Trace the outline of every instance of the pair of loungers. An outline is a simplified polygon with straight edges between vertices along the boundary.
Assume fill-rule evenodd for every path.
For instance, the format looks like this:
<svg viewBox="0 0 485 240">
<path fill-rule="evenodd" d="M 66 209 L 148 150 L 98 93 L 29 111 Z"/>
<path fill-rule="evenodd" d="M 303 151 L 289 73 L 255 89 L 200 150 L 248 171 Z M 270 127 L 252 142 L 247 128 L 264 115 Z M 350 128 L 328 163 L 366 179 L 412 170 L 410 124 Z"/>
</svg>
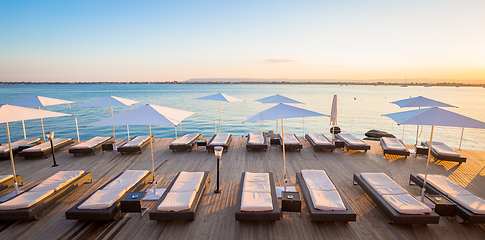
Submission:
<svg viewBox="0 0 485 240">
<path fill-rule="evenodd" d="M 463 220 L 469 223 L 485 223 L 485 200 L 477 196 L 458 185 L 452 182 L 443 176 L 439 175 L 428 174 L 426 184 L 426 192 L 433 195 L 442 195 L 447 197 L 457 204 L 457 210 L 456 214 Z M 424 178 L 424 174 L 412 175 L 411 173 L 410 178 L 410 183 L 412 182 L 423 188 Z"/>
<path fill-rule="evenodd" d="M 466 157 L 462 156 L 456 152 L 444 143 L 442 142 L 434 142 L 433 140 L 431 150 L 431 154 L 436 160 L 447 161 L 452 161 L 461 163 L 466 162 Z M 429 143 L 428 141 L 426 142 L 422 142 L 421 145 L 427 147 L 429 147 Z"/>
<path fill-rule="evenodd" d="M 61 171 L 50 177 L 39 184 L 0 204 L 0 220 L 19 220 L 38 219 L 42 217 L 45 211 L 46 211 L 55 205 L 57 201 L 67 195 L 86 182 L 92 180 L 92 176 L 90 172 L 80 171 Z"/>
<path fill-rule="evenodd" d="M 15 154 L 22 150 L 42 143 L 44 141 L 39 138 L 29 138 L 25 139 L 22 139 L 12 143 L 11 144 L 12 153 Z M 0 159 L 6 159 L 10 158 L 9 145 L 5 144 L 0 146 Z"/>
<path fill-rule="evenodd" d="M 52 151 L 51 149 L 51 145 L 50 141 L 46 141 L 46 142 L 40 144 L 23 150 L 18 153 L 18 156 L 26 158 L 47 157 L 45 158 L 49 157 Z M 54 150 L 55 151 L 59 150 L 74 143 L 76 143 L 76 139 L 70 138 L 57 138 L 52 141 L 52 142 Z"/>
<path fill-rule="evenodd" d="M 98 150 L 102 147 L 103 144 L 110 142 L 111 142 L 115 139 L 112 137 L 94 137 L 89 140 L 73 146 L 69 149 L 69 153 L 71 153 L 75 156 L 79 155 L 80 154 L 96 154 Z"/>
</svg>

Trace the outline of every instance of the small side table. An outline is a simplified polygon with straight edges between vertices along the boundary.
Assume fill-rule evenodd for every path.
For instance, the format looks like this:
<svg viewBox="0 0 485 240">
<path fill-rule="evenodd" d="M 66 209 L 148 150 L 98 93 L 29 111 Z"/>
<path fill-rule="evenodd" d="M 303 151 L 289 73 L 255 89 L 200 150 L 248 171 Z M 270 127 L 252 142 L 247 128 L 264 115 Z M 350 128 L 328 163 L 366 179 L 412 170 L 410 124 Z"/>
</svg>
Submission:
<svg viewBox="0 0 485 240">
<path fill-rule="evenodd" d="M 434 205 L 434 209 L 437 214 L 441 216 L 455 216 L 457 211 L 457 205 L 449 199 L 446 197 L 442 195 L 426 195 L 426 198 L 430 200 Z"/>
<path fill-rule="evenodd" d="M 428 155 L 429 148 L 427 147 L 417 145 L 415 149 L 415 154 L 418 155 Z"/>
<path fill-rule="evenodd" d="M 149 208 L 142 208 L 141 205 L 141 201 L 145 196 L 148 193 L 144 192 L 132 192 L 127 195 L 120 203 L 121 207 L 121 211 L 124 213 L 128 212 L 141 213 L 141 216 L 143 216 L 147 210 Z"/>
<path fill-rule="evenodd" d="M 199 146 L 206 146 L 207 142 L 207 140 L 203 139 L 198 140 L 196 142 L 198 147 Z"/>
<path fill-rule="evenodd" d="M 114 144 L 116 143 L 112 142 L 108 142 L 103 144 L 102 145 L 102 150 L 105 151 L 113 151 L 114 149 Z"/>
<path fill-rule="evenodd" d="M 344 148 L 344 142 L 339 140 L 335 140 L 334 145 L 335 143 L 336 148 Z"/>
<path fill-rule="evenodd" d="M 271 146 L 276 145 L 281 145 L 280 140 L 279 138 L 270 138 L 270 144 Z"/>
<path fill-rule="evenodd" d="M 291 212 L 301 212 L 301 203 L 300 194 L 297 192 L 287 192 L 283 191 L 282 194 L 282 211 Z"/>
</svg>

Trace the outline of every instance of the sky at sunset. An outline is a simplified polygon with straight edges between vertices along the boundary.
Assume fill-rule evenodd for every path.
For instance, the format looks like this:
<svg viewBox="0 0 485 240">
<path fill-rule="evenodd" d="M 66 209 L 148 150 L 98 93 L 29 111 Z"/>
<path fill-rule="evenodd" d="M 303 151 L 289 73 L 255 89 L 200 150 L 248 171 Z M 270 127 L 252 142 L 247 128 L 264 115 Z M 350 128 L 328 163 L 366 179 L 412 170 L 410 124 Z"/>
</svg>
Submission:
<svg viewBox="0 0 485 240">
<path fill-rule="evenodd" d="M 259 1 L 144 1 L 88 1 L 0 1 L 0 81 L 88 81 L 182 81 L 192 78 L 329 79 L 353 80 L 423 78 L 438 80 L 456 80 L 467 83 L 485 83 L 485 0 L 419 0 L 397 1 L 392 0 L 292 1 L 281 0 Z"/>
</svg>

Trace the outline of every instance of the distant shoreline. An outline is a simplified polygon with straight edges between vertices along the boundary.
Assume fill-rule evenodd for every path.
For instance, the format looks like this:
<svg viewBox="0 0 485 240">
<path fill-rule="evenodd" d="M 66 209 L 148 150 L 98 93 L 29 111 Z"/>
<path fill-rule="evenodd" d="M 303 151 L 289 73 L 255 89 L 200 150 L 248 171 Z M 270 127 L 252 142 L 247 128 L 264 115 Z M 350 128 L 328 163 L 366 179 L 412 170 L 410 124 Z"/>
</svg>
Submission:
<svg viewBox="0 0 485 240">
<path fill-rule="evenodd" d="M 150 82 L 146 81 L 142 82 L 137 82 L 131 81 L 133 82 L 0 82 L 0 85 L 56 85 L 97 84 L 284 84 L 307 85 L 339 85 L 343 86 L 348 85 L 364 85 L 387 86 L 399 86 L 403 85 L 410 86 L 418 86 L 429 87 L 436 86 L 459 87 L 484 87 L 485 89 L 485 84 L 475 84 L 455 83 L 457 82 L 449 83 L 447 82 L 430 84 L 424 83 L 416 83 L 376 82 L 365 82 L 367 83 L 359 82 L 305 82 L 297 81 L 299 82 L 287 81 L 250 81 L 246 82 L 242 81 L 205 81 L 201 82 L 189 81 L 191 82 L 183 81 L 155 82 Z"/>
</svg>

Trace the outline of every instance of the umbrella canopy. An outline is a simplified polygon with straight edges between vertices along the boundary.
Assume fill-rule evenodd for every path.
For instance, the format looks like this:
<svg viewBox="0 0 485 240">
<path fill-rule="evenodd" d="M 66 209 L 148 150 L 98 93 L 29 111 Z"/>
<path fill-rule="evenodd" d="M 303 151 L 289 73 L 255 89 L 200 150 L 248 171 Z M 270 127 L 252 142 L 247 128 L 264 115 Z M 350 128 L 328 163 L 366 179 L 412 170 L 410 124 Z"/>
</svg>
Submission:
<svg viewBox="0 0 485 240">
<path fill-rule="evenodd" d="M 64 100 L 45 97 L 39 96 L 29 98 L 20 100 L 9 103 L 11 105 L 27 107 L 38 107 L 40 110 L 40 107 L 50 106 L 54 105 L 67 104 L 74 103 L 76 102 Z M 40 118 L 42 133 L 45 142 L 45 136 L 44 127 L 43 123 L 42 118 Z M 25 129 L 25 127 L 23 123 L 24 133 L 24 138 L 26 138 Z"/>
<path fill-rule="evenodd" d="M 454 107 L 456 106 L 451 105 L 438 101 L 424 97 L 420 96 L 417 97 L 404 99 L 398 101 L 390 102 L 397 105 L 401 107 L 401 108 L 406 107 Z"/>
<path fill-rule="evenodd" d="M 14 163 L 13 155 L 11 147 L 11 141 L 10 136 L 9 127 L 8 123 L 18 121 L 28 120 L 40 118 L 56 117 L 65 116 L 71 116 L 67 114 L 55 112 L 45 110 L 35 109 L 25 107 L 15 106 L 5 104 L 0 106 L 0 123 L 6 123 L 6 128 L 8 140 L 9 148 L 11 163 L 14 179 L 14 186 L 16 194 L 18 194 L 18 186 L 16 180 L 16 175 Z"/>
<path fill-rule="evenodd" d="M 190 116 L 196 113 L 192 112 L 154 105 L 146 104 L 146 105 L 127 111 L 109 118 L 107 118 L 97 122 L 89 124 L 88 126 L 101 126 L 124 125 L 148 125 L 149 129 L 149 135 L 151 139 L 151 129 L 151 125 L 155 125 L 172 126 L 177 125 L 183 120 L 189 116 Z M 150 144 L 152 167 L 152 171 L 155 180 L 155 173 L 152 141 L 150 140 Z M 154 180 L 153 188 L 154 186 L 154 192 L 156 195 L 156 185 Z"/>
<path fill-rule="evenodd" d="M 208 100 L 219 101 L 219 132 L 220 134 L 221 124 L 221 102 L 229 102 L 240 101 L 244 101 L 242 100 L 231 96 L 225 95 L 227 94 L 217 93 L 219 94 L 215 94 L 203 97 L 197 98 L 194 99 L 201 100 Z"/>
<path fill-rule="evenodd" d="M 424 125 L 432 126 L 431 130 L 431 134 L 429 144 L 427 164 L 424 182 L 422 190 L 421 201 L 423 201 L 428 170 L 431 153 L 434 126 L 442 126 L 470 128 L 476 128 L 485 129 L 485 122 L 477 120 L 446 110 L 436 107 L 428 108 L 408 111 L 388 114 L 382 115 L 392 119 L 399 124 Z"/>
<path fill-rule="evenodd" d="M 274 103 L 278 104 L 280 103 L 299 104 L 305 104 L 302 102 L 300 102 L 284 96 L 277 94 L 275 95 L 255 100 L 256 101 L 263 103 Z"/>
<path fill-rule="evenodd" d="M 124 98 L 112 96 L 107 97 L 103 98 L 81 105 L 80 107 L 91 107 L 110 106 L 111 116 L 113 116 L 113 111 L 112 107 L 115 106 L 122 106 L 126 107 L 139 102 L 139 101 L 132 100 Z M 115 130 L 114 125 L 112 126 L 113 130 L 113 138 L 115 138 Z M 129 138 L 129 128 L 127 124 L 128 140 Z"/>
<path fill-rule="evenodd" d="M 306 117 L 329 116 L 324 114 L 300 108 L 284 104 L 279 104 L 268 109 L 254 115 L 245 120 L 244 122 L 249 122 L 266 120 L 270 120 L 281 119 L 282 139 L 283 140 L 282 145 L 284 165 L 284 191 L 286 191 L 286 182 L 287 184 L 286 175 L 286 162 L 285 151 L 284 134 L 284 130 L 283 119 L 294 118 Z"/>
</svg>

